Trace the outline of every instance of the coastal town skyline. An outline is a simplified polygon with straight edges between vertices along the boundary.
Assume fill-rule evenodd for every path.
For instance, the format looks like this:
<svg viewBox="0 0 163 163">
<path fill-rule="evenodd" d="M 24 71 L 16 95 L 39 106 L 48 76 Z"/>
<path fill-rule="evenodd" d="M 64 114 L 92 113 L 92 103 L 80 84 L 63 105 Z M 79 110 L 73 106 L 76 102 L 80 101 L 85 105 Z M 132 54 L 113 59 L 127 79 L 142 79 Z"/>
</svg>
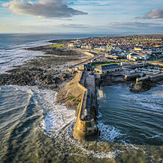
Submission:
<svg viewBox="0 0 163 163">
<path fill-rule="evenodd" d="M 35 0 L 27 1 L 11 0 L 3 1 L 5 0 L 0 0 L 0 33 L 74 33 L 107 34 L 137 34 L 158 33 L 162 33 L 163 25 L 163 4 L 161 0 L 153 0 L 149 1 L 145 0 L 141 1 L 139 0 L 135 0 L 131 1 L 125 0 L 123 2 L 119 0 L 114 1 L 110 0 L 111 1 L 106 0 L 102 1 L 96 0 L 95 1 L 77 0 L 69 1 L 71 0 Z"/>
</svg>

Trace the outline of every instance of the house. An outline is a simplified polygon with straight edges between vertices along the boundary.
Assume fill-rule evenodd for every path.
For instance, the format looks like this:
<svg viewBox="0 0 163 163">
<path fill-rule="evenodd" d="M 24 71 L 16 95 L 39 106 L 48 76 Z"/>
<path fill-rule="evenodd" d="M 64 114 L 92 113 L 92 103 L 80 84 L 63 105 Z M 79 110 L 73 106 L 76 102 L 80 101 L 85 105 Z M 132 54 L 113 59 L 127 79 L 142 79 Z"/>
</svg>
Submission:
<svg viewBox="0 0 163 163">
<path fill-rule="evenodd" d="M 71 41 L 68 43 L 68 47 L 71 48 L 81 48 L 81 42 L 77 41 Z"/>
<path fill-rule="evenodd" d="M 142 49 L 142 47 L 138 46 L 134 47 L 134 50 L 139 51 L 143 50 Z"/>
<path fill-rule="evenodd" d="M 134 61 L 138 59 L 142 59 L 142 57 L 136 53 L 131 53 L 127 55 L 127 59 L 130 60 L 134 60 Z"/>
<path fill-rule="evenodd" d="M 81 48 L 81 44 L 79 43 L 75 43 L 74 46 L 76 48 Z"/>
<path fill-rule="evenodd" d="M 84 47 L 87 49 L 93 49 L 93 45 L 92 44 L 88 44 Z"/>
<path fill-rule="evenodd" d="M 72 40 L 70 43 L 69 41 L 68 47 L 70 48 L 74 47 L 74 42 Z"/>
<path fill-rule="evenodd" d="M 119 47 L 115 47 L 115 49 L 112 49 L 112 51 L 117 52 L 121 52 L 122 51 Z"/>
<path fill-rule="evenodd" d="M 96 46 L 95 45 L 94 50 L 101 51 L 106 51 L 106 46 Z"/>
<path fill-rule="evenodd" d="M 148 53 L 144 56 L 144 60 L 148 60 L 149 59 L 151 54 L 149 53 Z"/>
<path fill-rule="evenodd" d="M 111 52 L 111 50 L 115 48 L 114 46 L 108 45 L 106 47 L 106 51 Z"/>
<path fill-rule="evenodd" d="M 122 66 L 126 65 L 126 62 L 121 62 L 120 65 Z"/>
<path fill-rule="evenodd" d="M 116 59 L 119 57 L 115 54 L 111 54 L 105 53 L 105 58 L 109 58 Z"/>
<path fill-rule="evenodd" d="M 96 73 L 97 74 L 104 75 L 111 72 L 120 71 L 122 70 L 122 66 L 121 66 L 117 64 L 110 64 L 106 65 L 102 65 L 98 67 L 97 67 L 94 69 Z"/>
<path fill-rule="evenodd" d="M 125 57 L 126 55 L 126 54 L 122 52 L 123 53 L 116 54 L 120 57 Z"/>
</svg>

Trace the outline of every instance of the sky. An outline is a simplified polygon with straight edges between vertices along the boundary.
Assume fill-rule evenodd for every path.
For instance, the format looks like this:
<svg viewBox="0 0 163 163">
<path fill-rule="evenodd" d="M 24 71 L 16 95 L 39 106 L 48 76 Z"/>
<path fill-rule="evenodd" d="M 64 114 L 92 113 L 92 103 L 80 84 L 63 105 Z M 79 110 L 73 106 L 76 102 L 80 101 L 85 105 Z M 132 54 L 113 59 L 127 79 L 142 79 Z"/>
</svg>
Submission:
<svg viewBox="0 0 163 163">
<path fill-rule="evenodd" d="M 163 0 L 0 0 L 0 33 L 75 33 L 106 34 L 136 34 L 159 33 L 163 33 Z"/>
</svg>

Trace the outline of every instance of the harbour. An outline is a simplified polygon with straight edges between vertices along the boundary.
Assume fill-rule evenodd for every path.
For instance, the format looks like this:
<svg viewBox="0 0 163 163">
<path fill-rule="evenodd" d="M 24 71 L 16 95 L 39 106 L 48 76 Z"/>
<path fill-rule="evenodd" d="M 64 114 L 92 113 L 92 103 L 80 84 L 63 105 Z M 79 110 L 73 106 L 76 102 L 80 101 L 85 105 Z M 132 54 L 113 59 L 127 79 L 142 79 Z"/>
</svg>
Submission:
<svg viewBox="0 0 163 163">
<path fill-rule="evenodd" d="M 54 61 L 52 55 L 41 60 L 40 57 L 28 65 L 23 66 L 18 69 L 14 69 L 8 74 L 1 75 L 0 97 L 1 135 L 0 159 L 3 162 L 47 162 L 106 162 L 146 162 L 153 163 L 162 161 L 162 92 L 163 90 L 157 79 L 161 73 L 156 74 L 156 85 L 152 86 L 150 90 L 136 94 L 129 91 L 130 82 L 136 82 L 136 76 L 132 81 L 125 80 L 124 70 L 125 66 L 112 60 L 106 63 L 106 59 L 102 57 L 100 53 L 95 56 L 85 56 L 70 52 L 70 56 L 62 50 L 54 49 L 54 53 L 59 52 L 61 59 L 62 53 L 66 54 L 70 61 L 66 66 L 61 64 L 66 61 L 63 54 L 63 60 L 59 61 L 60 65 L 56 65 L 58 57 L 54 56 Z M 84 136 L 73 136 L 75 125 L 80 131 L 84 131 Z M 92 69 L 93 66 L 98 66 L 105 71 L 103 75 L 102 71 L 97 74 Z M 62 97 L 68 97 L 59 102 L 59 87 L 63 89 Z M 85 123 L 83 128 L 79 127 L 77 122 Z M 12 82 L 18 83 L 14 86 Z M 140 67 L 137 64 L 135 69 Z M 78 57 L 80 59 L 72 61 Z M 111 64 L 114 66 L 106 66 Z M 54 68 L 58 68 L 57 72 Z M 37 75 L 37 79 L 33 77 Z M 78 139 L 82 137 L 82 141 Z M 68 65 L 72 66 L 69 69 Z M 12 77 L 17 76 L 17 78 Z"/>
</svg>

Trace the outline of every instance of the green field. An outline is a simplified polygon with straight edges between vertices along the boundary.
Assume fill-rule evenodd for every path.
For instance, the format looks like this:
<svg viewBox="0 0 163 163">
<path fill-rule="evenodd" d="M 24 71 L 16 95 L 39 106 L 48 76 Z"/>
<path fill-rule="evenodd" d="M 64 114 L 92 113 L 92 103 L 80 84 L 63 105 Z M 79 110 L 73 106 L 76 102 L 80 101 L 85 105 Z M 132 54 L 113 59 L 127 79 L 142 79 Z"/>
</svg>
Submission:
<svg viewBox="0 0 163 163">
<path fill-rule="evenodd" d="M 92 63 L 91 65 L 95 67 L 97 67 L 103 65 L 116 64 L 118 64 L 118 62 L 107 62 L 105 63 Z"/>
<path fill-rule="evenodd" d="M 52 47 L 63 48 L 64 48 L 63 45 L 64 44 L 55 44 L 51 45 L 48 46 Z"/>
<path fill-rule="evenodd" d="M 156 62 L 163 62 L 163 60 L 159 60 Z"/>
</svg>

